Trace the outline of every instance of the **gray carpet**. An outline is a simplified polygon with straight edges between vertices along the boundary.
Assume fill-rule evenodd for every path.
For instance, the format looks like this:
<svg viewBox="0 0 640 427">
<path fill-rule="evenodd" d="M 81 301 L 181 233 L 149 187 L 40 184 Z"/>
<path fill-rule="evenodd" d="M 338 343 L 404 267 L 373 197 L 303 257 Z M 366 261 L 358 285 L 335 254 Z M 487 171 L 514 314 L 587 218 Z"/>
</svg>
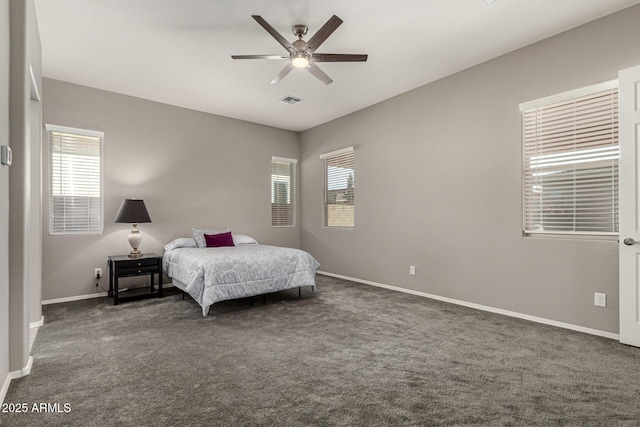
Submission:
<svg viewBox="0 0 640 427">
<path fill-rule="evenodd" d="M 300 300 L 295 289 L 270 295 L 267 304 L 258 299 L 253 307 L 245 300 L 217 303 L 205 319 L 195 302 L 176 294 L 157 300 L 131 302 L 114 307 L 106 298 L 44 306 L 45 325 L 40 329 L 33 347 L 34 366 L 30 375 L 12 382 L 4 403 L 47 403 L 70 404 L 70 412 L 52 413 L 0 414 L 0 424 L 15 426 L 71 425 L 83 426 L 242 425 L 272 426 L 337 425 L 570 425 L 640 425 L 640 350 L 610 340 L 318 275 L 318 293 L 305 290 Z"/>
</svg>

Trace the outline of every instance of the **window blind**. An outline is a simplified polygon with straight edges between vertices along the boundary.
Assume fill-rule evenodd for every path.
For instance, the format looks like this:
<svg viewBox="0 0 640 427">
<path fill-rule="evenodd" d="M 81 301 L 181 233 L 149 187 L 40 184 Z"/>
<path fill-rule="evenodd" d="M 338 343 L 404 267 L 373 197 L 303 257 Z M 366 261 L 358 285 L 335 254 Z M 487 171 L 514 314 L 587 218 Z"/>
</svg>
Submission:
<svg viewBox="0 0 640 427">
<path fill-rule="evenodd" d="M 49 163 L 50 192 L 49 199 L 49 231 L 50 235 L 67 234 L 94 234 L 103 232 L 102 151 L 103 133 L 99 132 L 47 125 L 50 150 Z"/>
<path fill-rule="evenodd" d="M 295 226 L 295 205 L 296 201 L 295 194 L 295 185 L 297 160 L 277 157 L 272 157 L 271 184 L 272 227 L 278 227 Z"/>
<path fill-rule="evenodd" d="M 344 149 L 324 154 L 320 156 L 322 163 L 324 179 L 324 227 L 336 227 L 353 228 L 355 225 L 355 181 L 354 158 L 354 150 L 352 146 Z"/>
<path fill-rule="evenodd" d="M 523 109 L 523 138 L 524 230 L 526 234 L 537 233 L 583 234 L 596 235 L 614 235 L 618 233 L 618 162 L 619 156 L 618 133 L 618 95 L 617 82 L 612 82 L 605 88 L 601 85 L 591 90 L 582 90 L 579 95 L 567 96 L 562 99 L 555 97 L 552 102 Z"/>
</svg>

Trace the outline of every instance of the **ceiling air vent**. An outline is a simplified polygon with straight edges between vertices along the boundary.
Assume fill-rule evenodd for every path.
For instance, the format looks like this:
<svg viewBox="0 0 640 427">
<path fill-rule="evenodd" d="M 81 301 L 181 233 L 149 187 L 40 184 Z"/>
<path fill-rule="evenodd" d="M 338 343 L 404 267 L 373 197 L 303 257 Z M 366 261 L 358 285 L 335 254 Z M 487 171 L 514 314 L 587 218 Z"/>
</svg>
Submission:
<svg viewBox="0 0 640 427">
<path fill-rule="evenodd" d="M 301 101 L 302 101 L 302 99 L 291 96 L 287 96 L 277 101 L 284 104 L 292 105 L 296 104 Z"/>
</svg>

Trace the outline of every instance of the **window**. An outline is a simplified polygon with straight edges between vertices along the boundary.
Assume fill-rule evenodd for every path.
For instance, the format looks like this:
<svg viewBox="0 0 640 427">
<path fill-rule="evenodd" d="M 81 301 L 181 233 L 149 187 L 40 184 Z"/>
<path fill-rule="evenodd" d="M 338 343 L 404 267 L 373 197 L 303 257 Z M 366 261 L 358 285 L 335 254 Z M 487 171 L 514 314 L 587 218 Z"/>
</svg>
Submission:
<svg viewBox="0 0 640 427">
<path fill-rule="evenodd" d="M 295 226 L 295 181 L 297 160 L 277 157 L 272 157 L 271 182 L 272 225 L 274 227 L 286 227 Z"/>
<path fill-rule="evenodd" d="M 619 156 L 618 133 L 618 93 L 617 80 L 521 105 L 523 120 L 523 138 L 524 234 L 549 233 L 561 234 L 618 235 L 618 162 Z"/>
<path fill-rule="evenodd" d="M 321 155 L 324 180 L 324 227 L 351 228 L 355 227 L 355 209 L 354 200 L 355 190 L 354 151 L 352 146 L 344 149 Z"/>
<path fill-rule="evenodd" d="M 46 125 L 50 150 L 49 178 L 50 183 L 49 192 L 49 231 L 50 235 L 73 234 L 101 234 L 103 230 L 102 150 L 102 145 L 104 134 L 100 132 Z"/>
</svg>

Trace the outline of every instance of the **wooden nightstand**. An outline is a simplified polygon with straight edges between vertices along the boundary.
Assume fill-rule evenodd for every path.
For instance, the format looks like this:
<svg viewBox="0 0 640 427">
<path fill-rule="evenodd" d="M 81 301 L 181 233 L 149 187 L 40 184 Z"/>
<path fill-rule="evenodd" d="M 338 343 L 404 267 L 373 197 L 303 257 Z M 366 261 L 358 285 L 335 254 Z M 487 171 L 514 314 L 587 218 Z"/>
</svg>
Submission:
<svg viewBox="0 0 640 427">
<path fill-rule="evenodd" d="M 162 279 L 162 256 L 152 253 L 148 254 L 144 254 L 141 258 L 133 259 L 126 255 L 108 256 L 109 280 L 109 287 L 108 296 L 114 297 L 114 305 L 118 305 L 121 302 L 156 297 L 160 298 L 163 296 Z M 119 279 L 123 277 L 139 276 L 150 275 L 150 286 L 122 292 L 119 292 Z M 154 280 L 156 273 L 158 276 L 158 290 L 155 289 L 155 280 Z"/>
</svg>

